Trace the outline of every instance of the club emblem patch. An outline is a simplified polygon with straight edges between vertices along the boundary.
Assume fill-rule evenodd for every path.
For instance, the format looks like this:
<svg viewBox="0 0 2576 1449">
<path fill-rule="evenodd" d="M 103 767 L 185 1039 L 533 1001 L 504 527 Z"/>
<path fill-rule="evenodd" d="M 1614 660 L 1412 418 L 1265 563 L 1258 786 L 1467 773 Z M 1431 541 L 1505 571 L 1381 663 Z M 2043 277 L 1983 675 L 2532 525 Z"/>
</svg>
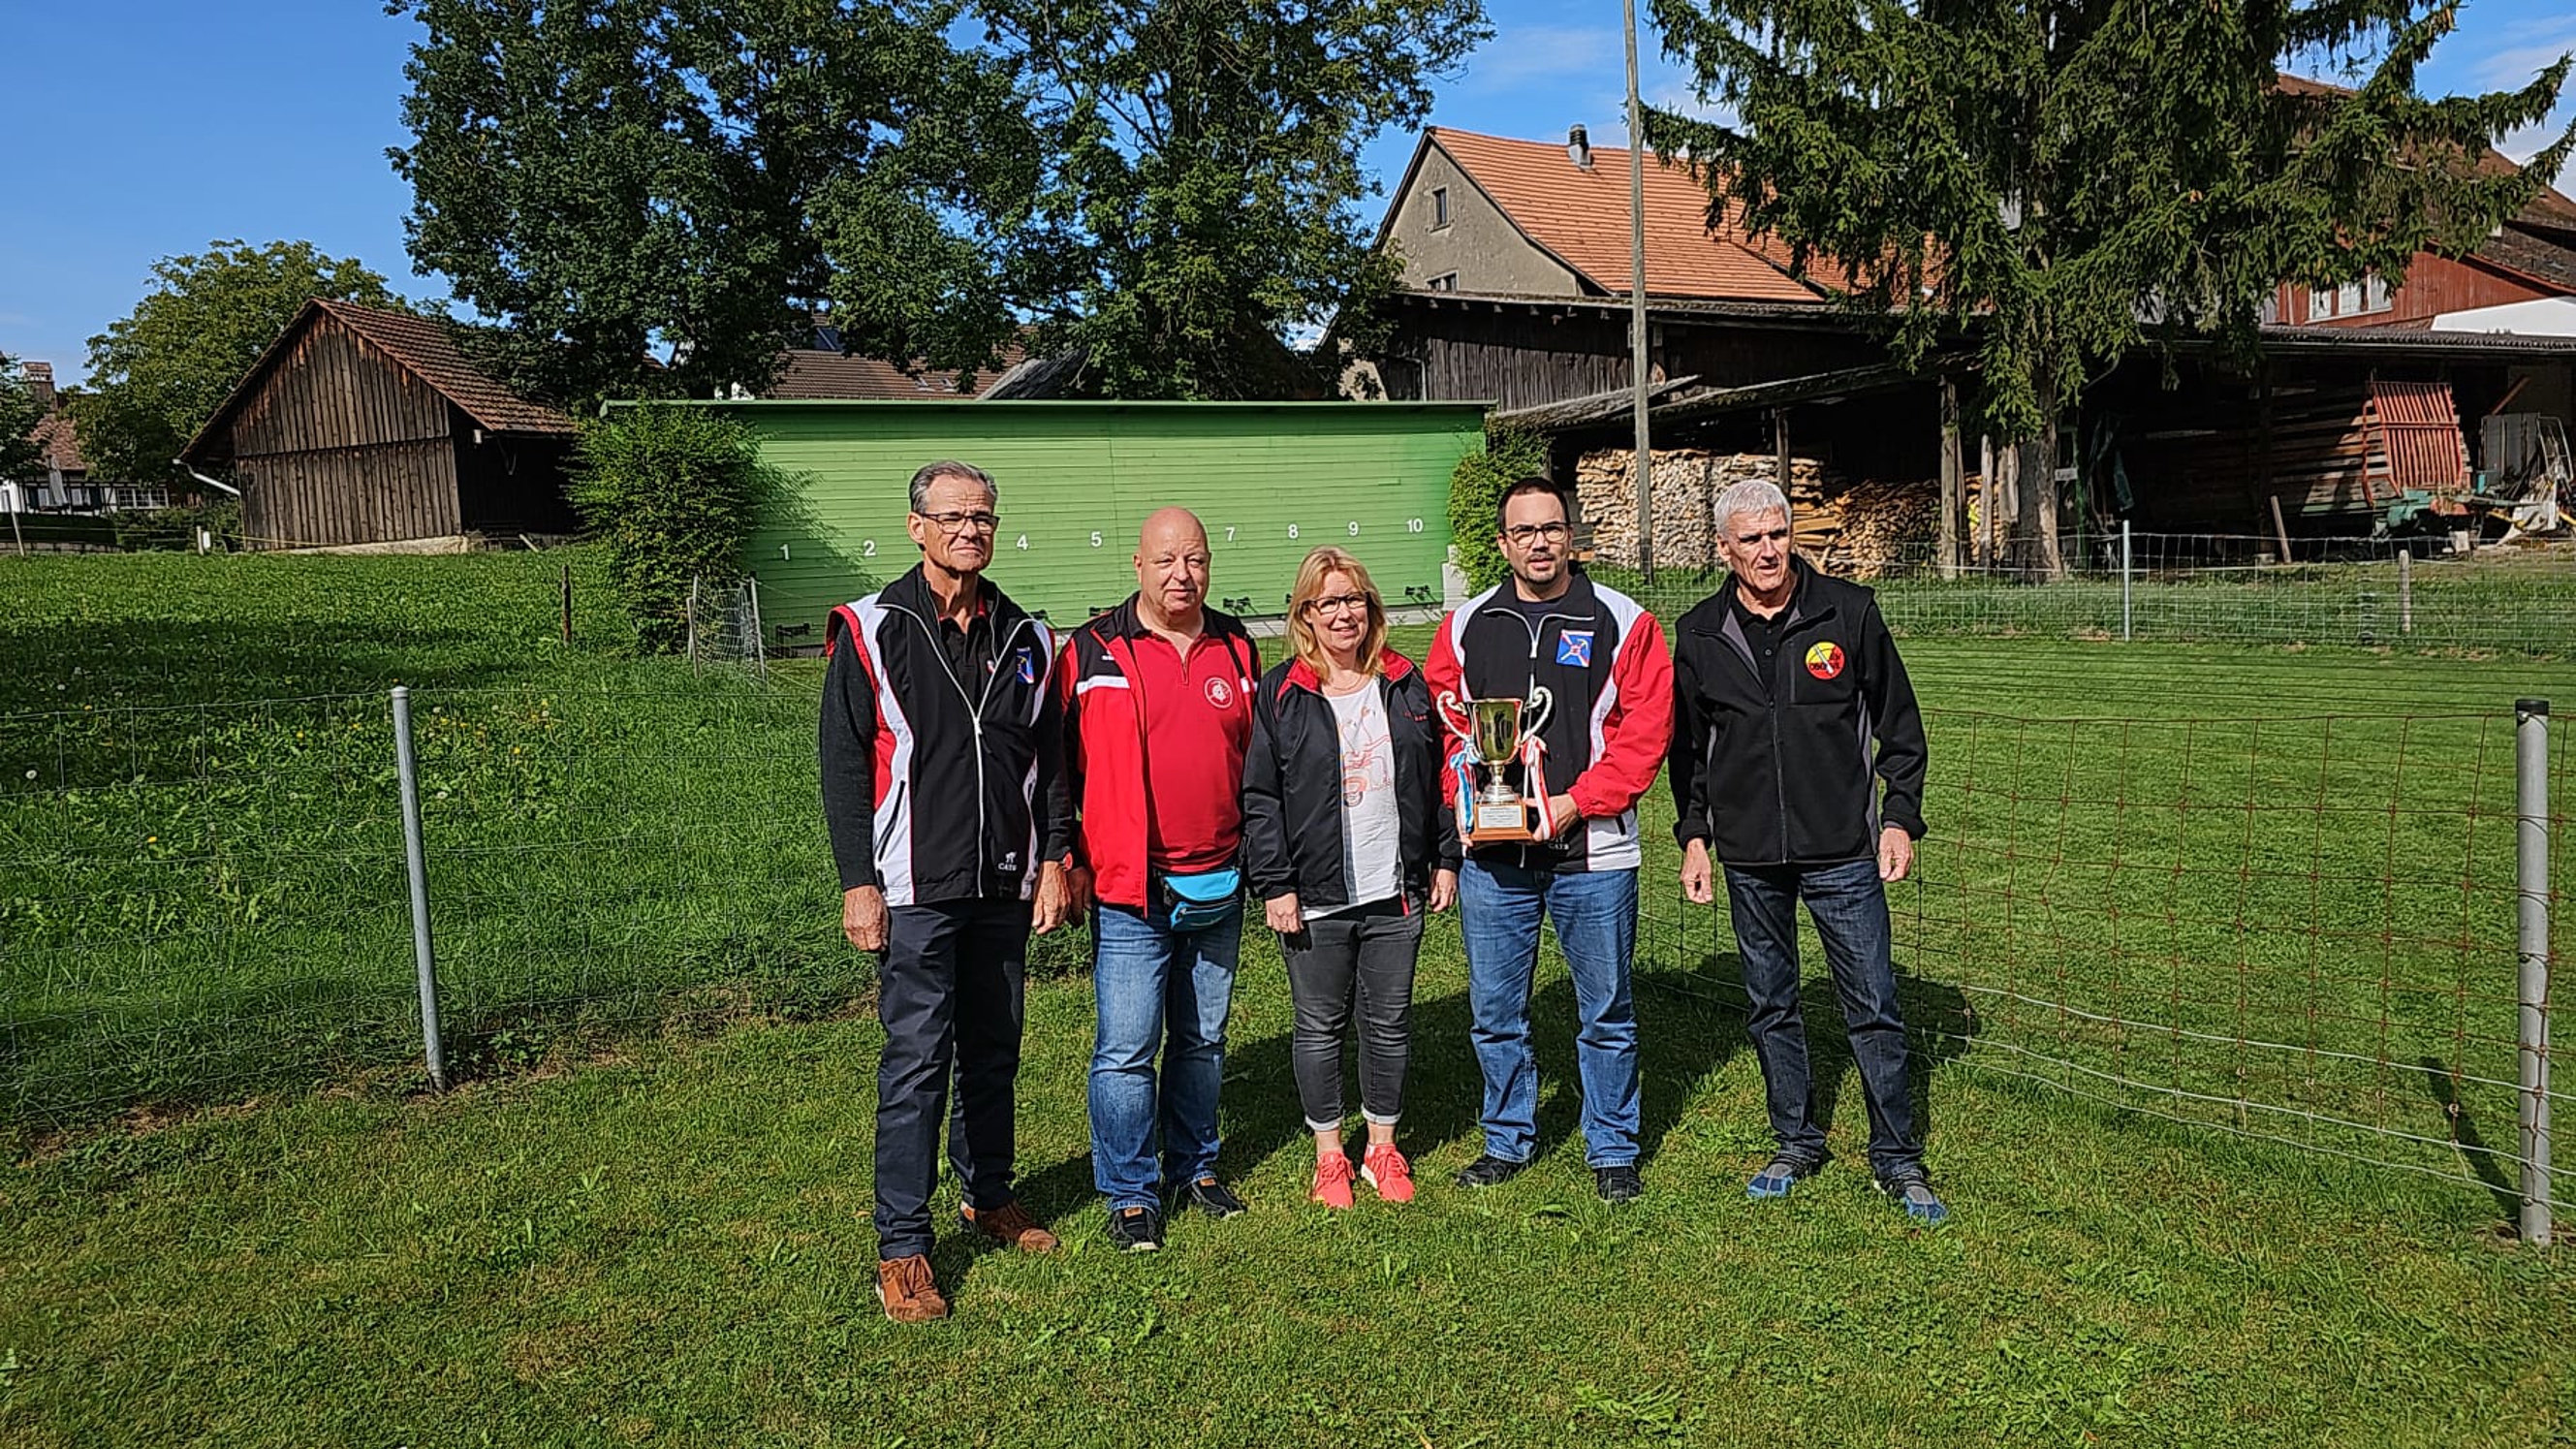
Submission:
<svg viewBox="0 0 2576 1449">
<path fill-rule="evenodd" d="M 1560 634 L 1555 656 L 1555 663 L 1577 667 L 1590 666 L 1594 637 L 1593 632 L 1568 630 Z"/>
<path fill-rule="evenodd" d="M 1027 647 L 1017 650 L 1015 666 L 1018 677 L 1023 684 L 1034 684 L 1037 680 L 1037 666 L 1032 653 Z"/>
<path fill-rule="evenodd" d="M 1813 645 L 1804 656 L 1805 668 L 1817 680 L 1832 680 L 1842 672 L 1847 661 L 1847 656 L 1838 644 L 1828 641 Z"/>
<path fill-rule="evenodd" d="M 1206 698 L 1213 707 L 1222 710 L 1230 707 L 1234 691 L 1233 687 L 1229 681 L 1221 677 L 1212 677 L 1205 682 L 1204 691 Z"/>
</svg>

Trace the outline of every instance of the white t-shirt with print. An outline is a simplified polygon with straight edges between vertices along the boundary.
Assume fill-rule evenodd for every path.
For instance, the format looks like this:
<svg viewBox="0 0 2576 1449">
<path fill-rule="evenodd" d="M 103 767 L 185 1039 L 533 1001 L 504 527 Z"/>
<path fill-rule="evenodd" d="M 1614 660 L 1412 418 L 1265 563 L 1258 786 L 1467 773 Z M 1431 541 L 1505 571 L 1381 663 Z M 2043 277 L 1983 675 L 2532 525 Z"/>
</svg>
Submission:
<svg viewBox="0 0 2576 1449">
<path fill-rule="evenodd" d="M 1374 680 L 1369 686 L 1349 695 L 1327 696 L 1336 717 L 1341 749 L 1346 878 L 1352 888 L 1350 900 L 1340 906 L 1302 911 L 1309 920 L 1395 897 L 1403 890 L 1399 813 L 1396 796 L 1391 734 L 1380 687 Z"/>
</svg>

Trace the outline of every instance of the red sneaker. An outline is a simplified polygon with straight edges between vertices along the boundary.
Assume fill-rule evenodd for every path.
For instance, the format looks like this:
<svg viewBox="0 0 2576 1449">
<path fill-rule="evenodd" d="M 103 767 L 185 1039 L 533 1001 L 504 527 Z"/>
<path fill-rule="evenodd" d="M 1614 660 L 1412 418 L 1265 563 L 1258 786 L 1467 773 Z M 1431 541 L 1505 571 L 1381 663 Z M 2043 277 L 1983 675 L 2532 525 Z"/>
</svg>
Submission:
<svg viewBox="0 0 2576 1449">
<path fill-rule="evenodd" d="M 1318 1158 L 1311 1197 L 1313 1201 L 1338 1209 L 1348 1209 L 1354 1206 L 1352 1190 L 1353 1171 L 1347 1155 L 1337 1152 Z"/>
<path fill-rule="evenodd" d="M 1389 1203 L 1407 1203 L 1414 1198 L 1414 1186 L 1408 1161 L 1392 1143 L 1371 1145 L 1365 1153 L 1361 1175 L 1377 1192 L 1382 1200 Z"/>
</svg>

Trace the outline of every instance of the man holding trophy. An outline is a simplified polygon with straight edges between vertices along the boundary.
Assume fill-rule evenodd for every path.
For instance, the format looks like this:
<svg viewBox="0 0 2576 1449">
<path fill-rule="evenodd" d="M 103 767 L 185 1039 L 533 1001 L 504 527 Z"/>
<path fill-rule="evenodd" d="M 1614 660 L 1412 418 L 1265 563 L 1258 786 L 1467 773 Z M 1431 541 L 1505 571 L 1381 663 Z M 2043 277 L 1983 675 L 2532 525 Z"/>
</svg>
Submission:
<svg viewBox="0 0 2576 1449">
<path fill-rule="evenodd" d="M 1631 987 L 1640 846 L 1636 803 L 1658 775 L 1672 728 L 1672 669 L 1658 621 L 1636 602 L 1573 571 L 1571 522 L 1564 493 L 1546 478 L 1530 477 L 1506 488 L 1498 508 L 1498 544 L 1512 577 L 1461 606 L 1441 624 L 1425 667 L 1432 698 L 1453 738 L 1444 784 L 1465 850 L 1458 896 L 1469 964 L 1473 1041 L 1483 1079 L 1483 1154 L 1457 1175 L 1460 1186 L 1487 1187 L 1519 1174 L 1536 1151 L 1537 1071 L 1530 1043 L 1530 1000 L 1542 919 L 1552 919 L 1573 979 L 1579 1019 L 1577 1050 L 1586 1159 L 1604 1201 L 1627 1201 L 1643 1192 L 1637 1166 L 1639 1117 L 1638 1045 Z"/>
</svg>

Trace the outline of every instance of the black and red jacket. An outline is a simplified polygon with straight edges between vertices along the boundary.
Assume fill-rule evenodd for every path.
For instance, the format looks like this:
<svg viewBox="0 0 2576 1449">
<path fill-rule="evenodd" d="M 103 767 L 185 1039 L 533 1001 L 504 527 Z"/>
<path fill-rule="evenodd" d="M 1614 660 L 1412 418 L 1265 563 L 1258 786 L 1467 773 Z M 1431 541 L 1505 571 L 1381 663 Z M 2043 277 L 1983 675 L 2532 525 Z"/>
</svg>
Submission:
<svg viewBox="0 0 2576 1449">
<path fill-rule="evenodd" d="M 1148 635 L 1133 595 L 1117 608 L 1067 632 L 1053 684 L 1063 723 L 1064 769 L 1075 823 L 1070 831 L 1071 863 L 1093 871 L 1093 892 L 1101 901 L 1141 911 L 1149 908 L 1150 845 L 1142 710 L 1151 706 L 1136 688 L 1136 641 Z M 1232 659 L 1248 728 L 1249 701 L 1261 669 L 1258 648 L 1236 617 L 1206 608 L 1201 632 Z"/>
<path fill-rule="evenodd" d="M 1460 606 L 1440 624 L 1426 663 L 1431 699 L 1526 698 L 1534 683 L 1550 690 L 1553 709 L 1542 729 L 1548 794 L 1569 794 L 1585 821 L 1553 841 L 1481 847 L 1472 852 L 1479 861 L 1555 871 L 1634 869 L 1642 862 L 1636 803 L 1650 788 L 1667 752 L 1672 724 L 1672 669 L 1659 623 L 1634 600 L 1579 573 L 1536 627 L 1498 595 L 1517 586 L 1511 579 Z M 1444 770 L 1444 795 L 1454 803 L 1455 776 Z M 1508 776 L 1528 793 L 1535 793 L 1514 767 Z"/>
<path fill-rule="evenodd" d="M 835 608 L 826 630 L 827 667 L 820 726 L 821 779 L 827 825 L 843 889 L 878 885 L 890 906 L 982 898 L 1028 898 L 1040 861 L 1062 857 L 1068 831 L 1059 713 L 1052 685 L 1057 643 L 1051 631 L 986 581 L 982 603 L 993 637 L 992 667 L 980 678 L 960 679 L 940 641 L 937 603 L 918 565 L 878 593 Z"/>
<path fill-rule="evenodd" d="M 1344 818 L 1345 802 L 1343 753 L 1338 719 L 1312 666 L 1294 658 L 1264 674 L 1255 695 L 1253 731 L 1244 766 L 1242 865 L 1254 897 L 1266 900 L 1294 891 L 1306 911 L 1352 905 Z M 1455 869 L 1459 857 L 1454 812 L 1444 805 L 1440 783 L 1445 731 L 1431 711 L 1426 677 L 1403 654 L 1384 649 L 1377 687 L 1389 726 L 1405 891 L 1425 891 L 1434 866 Z"/>
</svg>

